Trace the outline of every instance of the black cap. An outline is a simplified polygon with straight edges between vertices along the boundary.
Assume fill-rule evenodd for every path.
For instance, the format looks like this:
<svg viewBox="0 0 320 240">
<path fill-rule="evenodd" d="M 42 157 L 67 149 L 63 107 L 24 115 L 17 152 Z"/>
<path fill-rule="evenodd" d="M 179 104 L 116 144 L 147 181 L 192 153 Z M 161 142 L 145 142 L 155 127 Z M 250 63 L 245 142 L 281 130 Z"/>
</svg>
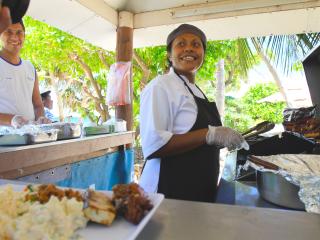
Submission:
<svg viewBox="0 0 320 240">
<path fill-rule="evenodd" d="M 40 94 L 42 99 L 43 100 L 49 96 L 51 92 L 50 90 L 48 91 L 46 91 Z"/>
<path fill-rule="evenodd" d="M 20 22 L 22 18 L 25 14 L 28 8 L 30 1 L 31 0 L 3 0 L 2 2 L 2 6 L 7 6 L 10 10 L 11 17 L 13 25 L 14 24 Z"/>
<path fill-rule="evenodd" d="M 171 45 L 175 38 L 176 38 L 180 35 L 185 33 L 189 33 L 193 34 L 197 36 L 201 39 L 203 46 L 204 50 L 206 50 L 206 44 L 207 40 L 205 35 L 202 30 L 192 25 L 188 24 L 182 24 L 177 28 L 175 29 L 168 35 L 167 40 L 167 50 L 169 50 L 168 47 L 171 46 Z"/>
</svg>

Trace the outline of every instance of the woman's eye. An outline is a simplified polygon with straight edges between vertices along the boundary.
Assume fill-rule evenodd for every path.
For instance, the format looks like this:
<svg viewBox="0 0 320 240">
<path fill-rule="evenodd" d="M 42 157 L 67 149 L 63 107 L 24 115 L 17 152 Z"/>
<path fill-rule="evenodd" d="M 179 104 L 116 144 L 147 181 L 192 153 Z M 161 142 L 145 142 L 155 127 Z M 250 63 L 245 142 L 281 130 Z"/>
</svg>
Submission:
<svg viewBox="0 0 320 240">
<path fill-rule="evenodd" d="M 193 46 L 194 44 L 194 47 L 200 47 L 202 45 L 198 42 L 194 42 Z"/>
<path fill-rule="evenodd" d="M 184 42 L 180 42 L 179 41 L 178 46 L 184 46 L 185 45 Z"/>
</svg>

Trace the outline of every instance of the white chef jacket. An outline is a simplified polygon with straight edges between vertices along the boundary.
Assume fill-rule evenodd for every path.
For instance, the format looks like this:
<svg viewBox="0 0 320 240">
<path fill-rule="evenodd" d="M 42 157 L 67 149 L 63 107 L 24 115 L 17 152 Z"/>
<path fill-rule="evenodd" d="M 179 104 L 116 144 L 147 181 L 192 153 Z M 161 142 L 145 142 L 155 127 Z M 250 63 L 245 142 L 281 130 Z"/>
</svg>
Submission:
<svg viewBox="0 0 320 240">
<path fill-rule="evenodd" d="M 188 132 L 192 127 L 196 120 L 198 110 L 194 98 L 180 78 L 174 73 L 172 68 L 168 74 L 158 76 L 149 83 L 144 89 L 141 94 L 140 105 L 140 129 L 142 148 L 145 159 L 166 144 L 171 138 L 173 134 L 182 134 Z M 140 186 L 147 192 L 156 192 L 158 184 L 160 169 L 160 158 L 148 159 L 139 182 Z M 201 98 L 204 98 L 203 94 L 194 84 L 190 83 L 186 77 L 182 76 L 195 95 Z"/>
<path fill-rule="evenodd" d="M 8 114 L 21 115 L 30 120 L 34 120 L 35 118 L 34 109 L 32 99 L 32 97 L 35 79 L 35 69 L 31 62 L 27 61 L 21 59 L 20 64 L 12 64 L 0 57 L 0 112 Z"/>
</svg>

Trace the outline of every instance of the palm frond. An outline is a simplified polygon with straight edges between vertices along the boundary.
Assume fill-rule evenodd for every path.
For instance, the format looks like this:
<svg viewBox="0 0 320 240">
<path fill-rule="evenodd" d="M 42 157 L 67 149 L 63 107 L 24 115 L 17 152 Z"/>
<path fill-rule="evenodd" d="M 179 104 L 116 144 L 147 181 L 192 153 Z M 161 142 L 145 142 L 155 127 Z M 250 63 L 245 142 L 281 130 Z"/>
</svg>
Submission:
<svg viewBox="0 0 320 240">
<path fill-rule="evenodd" d="M 239 60 L 240 66 L 242 70 L 242 74 L 243 76 L 247 76 L 249 71 L 252 67 L 256 63 L 254 53 L 253 55 L 252 49 L 251 49 L 247 40 L 248 39 L 237 39 L 236 42 Z"/>
<path fill-rule="evenodd" d="M 306 33 L 308 34 L 286 35 L 271 36 L 263 37 L 259 37 L 258 40 L 262 45 L 265 52 L 270 58 L 271 62 L 272 61 L 283 70 L 283 72 L 287 74 L 292 71 L 294 64 L 301 60 L 310 50 L 320 42 L 320 33 Z"/>
</svg>

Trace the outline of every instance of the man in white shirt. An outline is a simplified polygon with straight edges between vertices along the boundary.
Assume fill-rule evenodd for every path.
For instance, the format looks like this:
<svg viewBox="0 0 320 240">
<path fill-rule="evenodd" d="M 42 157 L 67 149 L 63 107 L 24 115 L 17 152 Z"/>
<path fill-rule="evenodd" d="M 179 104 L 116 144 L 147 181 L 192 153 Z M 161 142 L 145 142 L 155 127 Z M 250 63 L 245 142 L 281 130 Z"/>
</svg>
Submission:
<svg viewBox="0 0 320 240">
<path fill-rule="evenodd" d="M 49 123 L 51 121 L 44 117 L 44 109 L 40 95 L 37 75 L 34 66 L 28 61 L 23 60 L 20 58 L 20 54 L 25 38 L 25 29 L 22 20 L 19 22 L 11 25 L 4 31 L 0 34 L 0 40 L 2 44 L 2 48 L 0 51 L 0 125 L 10 125 L 15 127 L 19 127 L 31 121 L 36 121 L 39 123 Z"/>
<path fill-rule="evenodd" d="M 51 90 L 43 92 L 41 94 L 42 101 L 44 106 L 45 116 L 45 117 L 49 119 L 53 122 L 54 121 L 56 121 L 56 119 L 52 112 L 51 111 L 53 108 L 53 101 L 50 94 L 51 94 Z"/>
</svg>

